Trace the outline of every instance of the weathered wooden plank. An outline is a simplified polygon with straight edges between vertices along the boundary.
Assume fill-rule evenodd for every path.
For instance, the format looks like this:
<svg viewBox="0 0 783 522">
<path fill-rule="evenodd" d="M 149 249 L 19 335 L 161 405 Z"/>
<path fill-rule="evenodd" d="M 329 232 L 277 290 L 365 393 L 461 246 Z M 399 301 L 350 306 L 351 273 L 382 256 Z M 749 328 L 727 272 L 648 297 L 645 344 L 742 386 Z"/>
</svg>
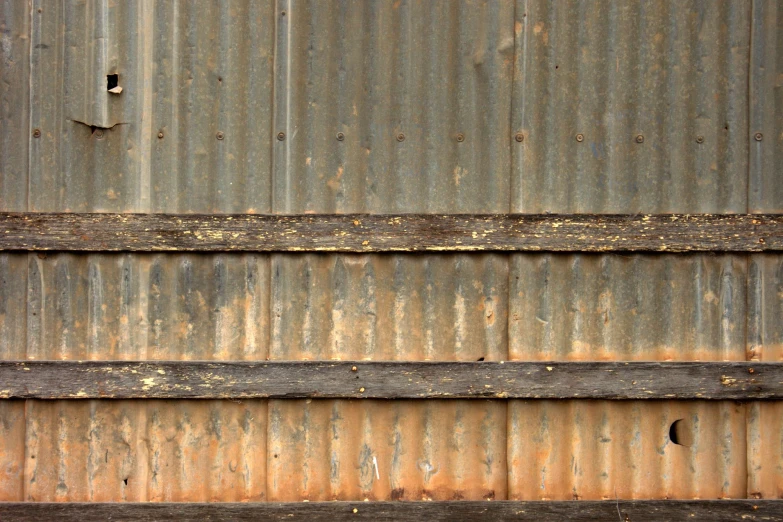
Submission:
<svg viewBox="0 0 783 522">
<path fill-rule="evenodd" d="M 553 521 L 570 520 L 574 521 L 617 520 L 624 522 L 671 520 L 708 520 L 716 522 L 742 520 L 783 521 L 783 500 L 610 500 L 605 501 L 490 501 L 392 502 L 375 502 L 241 503 L 0 503 L 0 519 L 6 521 L 25 521 L 56 520 L 63 522 L 82 522 L 94 520 L 152 521 L 169 520 L 201 522 L 206 521 L 231 520 L 237 521 L 282 520 L 332 521 L 337 520 L 369 520 L 380 522 L 396 520 L 467 521 Z"/>
<path fill-rule="evenodd" d="M 366 215 L 189 215 L 0 213 L 0 250 L 117 251 L 277 251 L 299 252 L 503 251 L 600 252 L 623 251 L 675 252 L 721 251 L 726 252 L 783 251 L 783 215 Z"/>
<path fill-rule="evenodd" d="M 0 398 L 76 399 L 103 398 L 168 398 L 191 399 L 250 398 L 424 398 L 625 399 L 783 399 L 783 363 L 719 362 L 452 362 L 205 362 L 183 361 L 1 361 L 0 366 Z"/>
</svg>

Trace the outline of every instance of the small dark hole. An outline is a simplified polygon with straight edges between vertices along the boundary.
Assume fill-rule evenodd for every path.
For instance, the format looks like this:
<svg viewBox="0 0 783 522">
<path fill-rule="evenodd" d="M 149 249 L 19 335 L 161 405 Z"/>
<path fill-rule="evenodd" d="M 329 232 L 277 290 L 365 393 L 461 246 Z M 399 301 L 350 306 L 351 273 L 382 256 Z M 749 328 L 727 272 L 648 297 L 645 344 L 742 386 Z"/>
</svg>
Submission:
<svg viewBox="0 0 783 522">
<path fill-rule="evenodd" d="M 481 362 L 485 360 L 485 357 L 481 357 L 477 359 L 477 362 Z"/>
<path fill-rule="evenodd" d="M 119 75 L 117 74 L 109 74 L 111 75 L 107 75 L 107 90 L 110 90 L 118 86 L 119 82 Z"/>
<path fill-rule="evenodd" d="M 559 65 L 557 65 L 556 64 L 555 69 L 559 69 Z"/>
<path fill-rule="evenodd" d="M 274 454 L 274 458 L 278 458 L 278 454 Z"/>
<path fill-rule="evenodd" d="M 123 481 L 126 486 L 128 483 L 128 478 L 125 478 Z"/>
<path fill-rule="evenodd" d="M 680 439 L 678 432 L 678 429 L 681 429 L 683 426 L 679 424 L 684 420 L 679 418 L 678 420 L 674 421 L 670 427 L 669 432 L 669 438 L 672 443 L 679 445 L 683 445 L 682 441 L 678 440 Z"/>
</svg>

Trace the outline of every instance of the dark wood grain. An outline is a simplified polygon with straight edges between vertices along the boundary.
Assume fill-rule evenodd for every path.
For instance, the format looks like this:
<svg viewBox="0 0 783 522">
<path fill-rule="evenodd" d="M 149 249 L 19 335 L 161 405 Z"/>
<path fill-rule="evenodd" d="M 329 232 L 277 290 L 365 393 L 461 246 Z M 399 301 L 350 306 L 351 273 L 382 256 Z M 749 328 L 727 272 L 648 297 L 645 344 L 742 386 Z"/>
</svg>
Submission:
<svg viewBox="0 0 783 522">
<path fill-rule="evenodd" d="M 668 252 L 755 252 L 783 250 L 783 215 L 415 215 L 205 215 L 0 213 L 0 250 L 111 251 L 216 251 L 357 252 L 500 251 L 601 252 L 624 251 Z"/>
<path fill-rule="evenodd" d="M 76 399 L 103 398 L 176 398 L 182 399 L 261 398 L 365 398 L 404 399 L 447 398 L 602 399 L 783 399 L 783 363 L 717 362 L 422 362 L 279 362 L 109 361 L 2 361 L 0 365 L 0 398 Z"/>
<path fill-rule="evenodd" d="M 688 520 L 720 522 L 724 521 L 747 520 L 783 521 L 783 500 L 654 500 L 610 501 L 459 501 L 427 502 L 351 502 L 263 503 L 0 503 L 0 521 L 28 521 L 57 520 L 63 522 L 81 522 L 97 520 L 148 521 L 175 520 L 184 522 L 282 520 L 330 521 L 335 520 L 368 520 L 382 522 L 396 520 L 461 521 L 592 521 L 596 520 L 630 522 Z"/>
</svg>

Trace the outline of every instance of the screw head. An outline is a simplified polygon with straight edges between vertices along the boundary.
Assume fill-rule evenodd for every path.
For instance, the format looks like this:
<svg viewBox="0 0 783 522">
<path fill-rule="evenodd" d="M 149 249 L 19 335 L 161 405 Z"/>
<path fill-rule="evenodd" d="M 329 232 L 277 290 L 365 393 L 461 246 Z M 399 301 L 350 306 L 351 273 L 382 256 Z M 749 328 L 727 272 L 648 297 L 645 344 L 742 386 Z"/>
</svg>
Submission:
<svg viewBox="0 0 783 522">
<path fill-rule="evenodd" d="M 159 131 L 157 134 L 157 136 L 159 139 L 163 139 L 164 138 L 164 134 L 163 131 Z"/>
<path fill-rule="evenodd" d="M 640 144 L 644 142 L 644 136 L 640 134 L 641 135 L 637 135 L 635 139 L 636 143 L 640 143 Z"/>
<path fill-rule="evenodd" d="M 697 136 L 696 139 L 696 143 L 701 144 L 704 142 L 704 137 L 702 136 Z"/>
<path fill-rule="evenodd" d="M 584 141 L 584 135 L 580 133 L 576 135 L 576 141 L 581 143 L 582 142 Z"/>
<path fill-rule="evenodd" d="M 398 142 L 402 142 L 405 140 L 405 136 L 404 133 L 398 133 L 396 137 L 396 138 Z"/>
<path fill-rule="evenodd" d="M 224 138 L 224 133 L 220 131 L 218 131 L 216 135 L 216 138 L 219 140 L 223 140 Z"/>
<path fill-rule="evenodd" d="M 32 134 L 34 138 L 40 138 L 41 134 L 41 133 L 40 129 L 37 129 L 37 128 L 33 130 L 33 134 Z"/>
<path fill-rule="evenodd" d="M 99 129 L 94 132 L 94 136 L 98 139 L 102 139 L 104 136 L 104 131 L 101 129 Z"/>
<path fill-rule="evenodd" d="M 345 137 L 344 133 L 340 132 L 339 131 L 336 135 L 336 139 L 339 141 L 344 141 Z"/>
<path fill-rule="evenodd" d="M 763 134 L 759 132 L 758 132 L 754 134 L 754 137 L 755 141 L 759 141 L 759 142 L 763 140 Z"/>
<path fill-rule="evenodd" d="M 516 133 L 514 139 L 516 140 L 514 141 L 520 142 L 520 143 L 524 141 L 524 134 L 520 132 L 518 133 Z"/>
<path fill-rule="evenodd" d="M 284 141 L 286 136 L 284 132 L 279 132 L 277 135 L 278 142 L 279 141 Z"/>
<path fill-rule="evenodd" d="M 464 142 L 465 138 L 464 134 L 460 133 L 459 132 L 456 136 L 456 141 L 462 143 L 460 142 Z"/>
</svg>

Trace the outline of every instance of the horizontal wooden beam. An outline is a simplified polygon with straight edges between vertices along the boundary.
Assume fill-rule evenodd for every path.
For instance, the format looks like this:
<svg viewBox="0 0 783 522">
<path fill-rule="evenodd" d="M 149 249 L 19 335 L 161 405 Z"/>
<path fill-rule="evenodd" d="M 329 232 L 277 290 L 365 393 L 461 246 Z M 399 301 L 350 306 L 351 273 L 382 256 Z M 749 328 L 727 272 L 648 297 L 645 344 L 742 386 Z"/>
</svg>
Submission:
<svg viewBox="0 0 783 522">
<path fill-rule="evenodd" d="M 500 251 L 599 252 L 631 251 L 648 252 L 758 252 L 783 250 L 783 215 L 424 215 L 412 214 L 390 215 L 191 215 L 41 213 L 1 213 L 0 218 L 0 250 L 111 251 L 161 252 L 168 251 L 305 252 L 423 252 Z"/>
<path fill-rule="evenodd" d="M 385 522 L 393 520 L 464 521 L 563 521 L 589 521 L 600 520 L 613 521 L 706 520 L 717 522 L 741 520 L 783 521 L 783 500 L 608 500 L 604 501 L 511 501 L 361 502 L 317 502 L 199 503 L 20 503 L 0 502 L 0 520 L 26 521 L 57 520 L 63 522 L 83 522 L 95 520 L 151 521 L 166 520 L 201 522 L 212 520 L 255 521 L 262 520 L 290 520 L 327 521 L 340 520 Z"/>
<path fill-rule="evenodd" d="M 135 398 L 219 399 L 266 398 L 485 399 L 693 399 L 736 400 L 783 399 L 783 363 L 719 362 L 349 362 L 279 362 L 125 361 L 1 361 L 0 366 L 0 398 L 50 399 Z"/>
</svg>

